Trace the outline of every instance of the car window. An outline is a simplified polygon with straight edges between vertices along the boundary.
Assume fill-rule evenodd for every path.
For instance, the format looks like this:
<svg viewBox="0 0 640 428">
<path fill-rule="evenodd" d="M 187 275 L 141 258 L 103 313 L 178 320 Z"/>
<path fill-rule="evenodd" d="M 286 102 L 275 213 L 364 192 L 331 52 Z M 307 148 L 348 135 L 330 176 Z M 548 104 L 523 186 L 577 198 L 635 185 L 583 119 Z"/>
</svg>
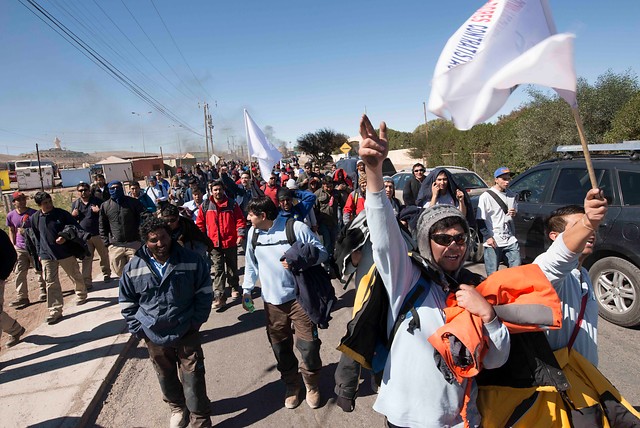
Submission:
<svg viewBox="0 0 640 428">
<path fill-rule="evenodd" d="M 618 171 L 622 196 L 622 203 L 626 206 L 640 206 L 640 192 L 637 190 L 640 189 L 640 173 L 628 171 Z"/>
<path fill-rule="evenodd" d="M 398 174 L 393 177 L 393 179 L 395 188 L 399 190 L 403 190 L 406 182 L 409 177 L 409 174 Z"/>
<path fill-rule="evenodd" d="M 518 194 L 518 200 L 523 202 L 536 203 L 540 202 L 544 191 L 551 175 L 551 169 L 542 169 L 527 174 L 512 185 L 510 185 L 510 189 L 514 192 Z"/>
<path fill-rule="evenodd" d="M 553 192 L 551 203 L 566 205 L 571 204 L 582 205 L 587 191 L 592 188 L 587 169 L 585 168 L 567 168 L 561 170 Z M 611 180 L 609 170 L 600 169 L 595 170 L 596 179 L 606 198 L 612 203 Z"/>
<path fill-rule="evenodd" d="M 454 179 L 459 186 L 465 189 L 470 189 L 487 188 L 488 186 L 483 182 L 481 178 L 474 173 L 470 172 L 465 172 L 463 173 L 457 173 L 453 174 Z"/>
</svg>

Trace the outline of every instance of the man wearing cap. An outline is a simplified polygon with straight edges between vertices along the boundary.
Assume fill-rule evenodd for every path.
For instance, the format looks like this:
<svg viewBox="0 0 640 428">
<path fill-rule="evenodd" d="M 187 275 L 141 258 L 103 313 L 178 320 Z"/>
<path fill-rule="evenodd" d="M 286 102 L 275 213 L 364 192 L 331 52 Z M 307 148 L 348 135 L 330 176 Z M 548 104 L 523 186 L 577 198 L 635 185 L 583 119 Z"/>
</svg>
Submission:
<svg viewBox="0 0 640 428">
<path fill-rule="evenodd" d="M 145 192 L 151 199 L 156 206 L 160 206 L 161 203 L 168 201 L 168 193 L 164 186 L 160 184 L 154 176 L 150 176 L 148 179 L 148 186 L 145 190 Z"/>
<path fill-rule="evenodd" d="M 168 194 L 170 186 L 170 184 L 167 180 L 163 178 L 163 175 L 161 171 L 156 171 L 155 176 L 157 183 L 163 187 L 167 193 Z"/>
<path fill-rule="evenodd" d="M 508 267 L 519 266 L 521 262 L 519 247 L 515 234 L 515 229 L 513 220 L 517 211 L 517 205 L 515 195 L 508 188 L 511 178 L 511 173 L 509 169 L 503 166 L 495 170 L 494 174 L 495 184 L 486 192 L 481 195 L 479 199 L 476 216 L 479 230 L 484 239 L 484 258 L 486 273 L 490 275 L 497 270 L 501 261 L 505 262 Z"/>
<path fill-rule="evenodd" d="M 17 260 L 15 265 L 16 279 L 16 299 L 8 305 L 17 309 L 22 309 L 26 307 L 30 304 L 28 293 L 28 288 L 27 275 L 30 265 L 36 266 L 37 254 L 30 254 L 27 247 L 26 236 L 27 231 L 31 228 L 31 217 L 37 210 L 27 207 L 27 199 L 25 194 L 19 191 L 17 191 L 12 194 L 14 209 L 7 216 L 6 221 L 6 225 L 9 229 L 9 236 L 17 253 Z M 46 301 L 47 296 L 46 291 L 46 287 L 40 266 L 37 275 L 40 293 L 39 298 L 40 301 Z"/>
<path fill-rule="evenodd" d="M 122 183 L 118 181 L 111 181 L 108 185 L 110 199 L 106 201 L 100 206 L 99 223 L 100 236 L 109 250 L 109 256 L 112 267 L 112 271 L 117 277 L 121 276 L 123 268 L 141 246 L 139 228 L 141 217 L 147 211 L 138 199 L 125 195 Z"/>
</svg>

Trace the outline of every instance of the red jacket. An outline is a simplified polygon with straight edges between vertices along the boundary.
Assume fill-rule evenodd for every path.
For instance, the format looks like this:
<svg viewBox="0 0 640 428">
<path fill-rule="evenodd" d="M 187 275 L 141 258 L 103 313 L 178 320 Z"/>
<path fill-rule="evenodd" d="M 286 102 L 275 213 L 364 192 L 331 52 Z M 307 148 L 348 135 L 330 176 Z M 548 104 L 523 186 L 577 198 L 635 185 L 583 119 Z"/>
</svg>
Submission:
<svg viewBox="0 0 640 428">
<path fill-rule="evenodd" d="M 354 218 L 364 209 L 365 199 L 362 195 L 360 195 L 358 190 L 350 193 L 347 200 L 343 210 L 344 211 L 343 218 L 344 221 L 347 222 Z"/>
<path fill-rule="evenodd" d="M 225 197 L 225 200 L 219 204 L 214 201 L 213 196 L 204 201 L 199 210 L 197 215 L 196 224 L 201 231 L 207 234 L 213 243 L 214 247 L 230 248 L 236 246 L 238 236 L 245 236 L 246 221 L 241 209 L 236 202 Z"/>
<path fill-rule="evenodd" d="M 272 199 L 277 208 L 279 204 L 277 197 L 277 192 L 281 186 L 277 185 L 276 185 L 272 187 L 267 184 L 266 184 L 260 188 L 264 192 L 265 196 L 267 196 Z"/>
</svg>

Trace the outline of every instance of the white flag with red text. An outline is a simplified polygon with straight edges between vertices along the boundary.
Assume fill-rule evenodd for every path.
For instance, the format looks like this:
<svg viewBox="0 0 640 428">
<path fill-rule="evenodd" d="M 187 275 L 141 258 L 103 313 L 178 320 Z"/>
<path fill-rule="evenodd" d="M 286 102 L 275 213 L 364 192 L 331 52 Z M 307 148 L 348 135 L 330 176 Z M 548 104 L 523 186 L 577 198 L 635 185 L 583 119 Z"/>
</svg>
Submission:
<svg viewBox="0 0 640 428">
<path fill-rule="evenodd" d="M 282 156 L 281 152 L 270 143 L 262 131 L 253 120 L 246 109 L 244 111 L 244 118 L 249 155 L 258 159 L 261 176 L 265 182 L 268 182 L 273 166 L 281 160 Z"/>
<path fill-rule="evenodd" d="M 434 73 L 428 107 L 431 112 L 443 118 L 450 116 L 457 129 L 465 130 L 490 118 L 501 108 L 519 84 L 534 84 L 551 87 L 573 107 L 577 106 L 576 97 L 576 76 L 573 58 L 573 43 L 574 35 L 565 33 L 557 35 L 547 0 L 490 0 L 469 18 L 448 41 L 438 60 Z"/>
</svg>

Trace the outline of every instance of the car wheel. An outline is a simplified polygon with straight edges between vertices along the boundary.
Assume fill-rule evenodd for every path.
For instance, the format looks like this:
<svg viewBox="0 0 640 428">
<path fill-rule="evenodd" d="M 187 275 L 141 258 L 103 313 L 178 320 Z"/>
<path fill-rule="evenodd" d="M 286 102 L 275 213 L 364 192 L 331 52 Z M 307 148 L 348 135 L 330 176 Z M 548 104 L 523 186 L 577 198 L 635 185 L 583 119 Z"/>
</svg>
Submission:
<svg viewBox="0 0 640 428">
<path fill-rule="evenodd" d="M 483 260 L 484 248 L 482 244 L 482 240 L 479 233 L 473 228 L 470 228 L 470 235 L 471 235 L 469 256 L 469 260 L 475 263 L 481 263 Z"/>
<path fill-rule="evenodd" d="M 594 263 L 589 272 L 592 279 L 596 298 L 599 304 L 599 313 L 601 317 L 611 322 L 624 327 L 632 327 L 640 324 L 640 269 L 628 261 L 617 257 L 606 257 Z"/>
</svg>

